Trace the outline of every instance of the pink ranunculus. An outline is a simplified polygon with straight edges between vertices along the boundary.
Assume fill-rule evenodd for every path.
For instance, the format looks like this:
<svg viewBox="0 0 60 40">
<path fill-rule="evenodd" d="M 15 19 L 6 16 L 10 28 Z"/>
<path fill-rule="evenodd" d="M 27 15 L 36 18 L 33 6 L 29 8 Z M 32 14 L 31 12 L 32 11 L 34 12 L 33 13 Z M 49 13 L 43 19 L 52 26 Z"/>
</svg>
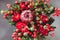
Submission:
<svg viewBox="0 0 60 40">
<path fill-rule="evenodd" d="M 33 16 L 30 10 L 26 10 L 22 12 L 21 15 L 21 20 L 27 22 L 28 22 L 32 21 L 33 17 Z"/>
</svg>

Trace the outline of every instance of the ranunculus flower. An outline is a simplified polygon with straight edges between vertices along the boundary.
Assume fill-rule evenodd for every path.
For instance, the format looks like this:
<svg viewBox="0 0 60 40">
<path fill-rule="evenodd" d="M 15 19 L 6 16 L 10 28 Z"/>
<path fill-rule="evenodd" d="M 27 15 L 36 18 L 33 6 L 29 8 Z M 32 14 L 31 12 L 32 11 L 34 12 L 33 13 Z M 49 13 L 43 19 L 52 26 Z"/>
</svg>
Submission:
<svg viewBox="0 0 60 40">
<path fill-rule="evenodd" d="M 48 24 L 46 24 L 46 30 L 50 31 L 51 26 Z"/>
<path fill-rule="evenodd" d="M 41 19 L 43 23 L 48 22 L 48 17 L 45 15 L 40 15 L 40 21 Z"/>
<path fill-rule="evenodd" d="M 48 34 L 48 30 L 45 30 L 41 33 L 43 36 L 47 36 Z"/>
<path fill-rule="evenodd" d="M 30 10 L 26 10 L 22 12 L 21 15 L 21 20 L 27 22 L 28 22 L 32 21 L 33 17 L 32 12 Z"/>
<path fill-rule="evenodd" d="M 44 28 L 41 24 L 39 28 L 38 27 L 38 32 L 42 35 L 44 36 L 48 35 L 48 31 L 49 30 L 45 29 Z"/>
<path fill-rule="evenodd" d="M 38 33 L 39 31 L 41 33 L 44 29 L 42 25 L 40 25 L 38 29 Z"/>
<path fill-rule="evenodd" d="M 21 2 L 19 6 L 20 8 L 20 10 L 25 10 L 23 9 L 27 10 L 28 8 L 25 3 L 26 2 Z"/>
<path fill-rule="evenodd" d="M 21 32 L 25 32 L 28 31 L 28 28 L 26 24 L 22 22 L 17 22 L 16 24 L 16 28 L 20 30 Z"/>
<path fill-rule="evenodd" d="M 14 21 L 18 21 L 20 18 L 20 14 L 15 14 L 13 15 L 11 20 Z"/>
</svg>

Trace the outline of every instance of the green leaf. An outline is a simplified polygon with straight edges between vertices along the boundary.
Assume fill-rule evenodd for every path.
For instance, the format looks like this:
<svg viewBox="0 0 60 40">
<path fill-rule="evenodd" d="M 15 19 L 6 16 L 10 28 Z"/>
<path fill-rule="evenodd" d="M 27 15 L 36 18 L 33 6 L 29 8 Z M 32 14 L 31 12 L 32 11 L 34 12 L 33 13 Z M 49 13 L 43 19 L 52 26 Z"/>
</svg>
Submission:
<svg viewBox="0 0 60 40">
<path fill-rule="evenodd" d="M 13 31 L 16 31 L 16 28 L 14 28 Z"/>
<path fill-rule="evenodd" d="M 11 19 L 12 15 L 9 14 L 6 19 L 9 20 Z"/>
<path fill-rule="evenodd" d="M 40 18 L 38 17 L 36 17 L 36 20 L 40 20 Z"/>
<path fill-rule="evenodd" d="M 50 10 L 51 12 L 54 8 L 52 5 L 50 8 Z"/>
<path fill-rule="evenodd" d="M 50 16 L 48 23 L 51 25 L 54 21 L 55 20 L 51 17 Z"/>
<path fill-rule="evenodd" d="M 51 26 L 51 28 L 57 28 L 55 26 Z"/>
<path fill-rule="evenodd" d="M 40 2 L 39 6 L 40 6 L 44 7 L 44 3 L 42 2 Z"/>
<path fill-rule="evenodd" d="M 38 0 L 34 0 L 37 2 L 38 4 Z"/>
<path fill-rule="evenodd" d="M 11 25 L 15 25 L 15 23 L 10 21 L 9 24 Z"/>
<path fill-rule="evenodd" d="M 20 9 L 19 5 L 16 4 L 15 3 L 13 7 L 18 9 L 19 11 Z"/>
<path fill-rule="evenodd" d="M 52 5 L 47 12 L 49 12 L 45 15 L 50 16 L 53 12 L 54 14 L 54 7 Z"/>
<path fill-rule="evenodd" d="M 22 37 L 22 40 L 26 40 L 26 38 L 24 37 Z"/>
<path fill-rule="evenodd" d="M 33 32 L 35 30 L 33 29 L 35 28 L 31 27 L 28 29 Z"/>
<path fill-rule="evenodd" d="M 29 37 L 29 40 L 33 40 L 34 39 Z"/>
</svg>

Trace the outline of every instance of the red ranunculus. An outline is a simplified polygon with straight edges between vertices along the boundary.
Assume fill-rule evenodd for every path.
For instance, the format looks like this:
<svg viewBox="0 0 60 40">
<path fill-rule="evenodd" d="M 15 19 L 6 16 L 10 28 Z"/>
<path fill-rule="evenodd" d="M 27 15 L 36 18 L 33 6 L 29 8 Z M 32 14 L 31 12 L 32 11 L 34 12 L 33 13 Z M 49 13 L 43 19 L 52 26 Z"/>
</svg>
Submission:
<svg viewBox="0 0 60 40">
<path fill-rule="evenodd" d="M 38 33 L 39 31 L 41 33 L 44 29 L 42 25 L 40 25 L 38 29 Z"/>
<path fill-rule="evenodd" d="M 49 24 L 46 24 L 46 28 L 49 32 L 51 27 Z"/>
<path fill-rule="evenodd" d="M 12 17 L 12 21 L 18 21 L 20 18 L 20 14 L 14 14 Z"/>
<path fill-rule="evenodd" d="M 17 22 L 16 24 L 16 28 L 23 32 L 29 31 L 28 30 L 28 28 L 26 24 L 22 22 Z"/>
<path fill-rule="evenodd" d="M 43 36 L 47 36 L 48 34 L 48 30 L 45 30 L 41 33 Z"/>
<path fill-rule="evenodd" d="M 39 26 L 38 31 L 41 35 L 46 36 L 48 34 L 48 30 L 43 28 L 43 26 L 41 24 L 40 27 Z"/>
<path fill-rule="evenodd" d="M 45 15 L 40 15 L 40 21 L 41 19 L 43 23 L 48 22 L 48 17 Z"/>
<path fill-rule="evenodd" d="M 26 11 L 28 8 L 25 4 L 25 2 L 21 2 L 20 5 L 19 5 L 21 10 L 25 9 Z"/>
</svg>

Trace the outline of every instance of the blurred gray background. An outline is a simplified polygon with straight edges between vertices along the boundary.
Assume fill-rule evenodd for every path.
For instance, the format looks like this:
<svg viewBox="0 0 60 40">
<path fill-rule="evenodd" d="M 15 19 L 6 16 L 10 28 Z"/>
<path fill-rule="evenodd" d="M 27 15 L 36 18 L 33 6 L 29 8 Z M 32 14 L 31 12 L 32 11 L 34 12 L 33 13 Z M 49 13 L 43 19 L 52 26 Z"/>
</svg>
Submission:
<svg viewBox="0 0 60 40">
<path fill-rule="evenodd" d="M 3 19 L 3 15 L 0 15 L 0 40 L 12 40 L 11 36 L 13 32 L 14 27 L 9 25 L 6 19 Z M 55 17 L 51 16 L 55 19 L 55 21 L 52 25 L 56 26 L 56 30 L 54 31 L 55 33 L 55 37 L 49 39 L 52 40 L 60 40 L 60 15 L 59 17 Z M 8 3 L 12 4 L 16 1 L 14 0 L 0 0 L 0 9 L 7 10 L 6 4 Z M 51 0 L 50 3 L 51 4 L 58 8 L 60 8 L 60 0 Z M 24 1 L 25 1 L 26 0 L 24 0 Z"/>
</svg>

